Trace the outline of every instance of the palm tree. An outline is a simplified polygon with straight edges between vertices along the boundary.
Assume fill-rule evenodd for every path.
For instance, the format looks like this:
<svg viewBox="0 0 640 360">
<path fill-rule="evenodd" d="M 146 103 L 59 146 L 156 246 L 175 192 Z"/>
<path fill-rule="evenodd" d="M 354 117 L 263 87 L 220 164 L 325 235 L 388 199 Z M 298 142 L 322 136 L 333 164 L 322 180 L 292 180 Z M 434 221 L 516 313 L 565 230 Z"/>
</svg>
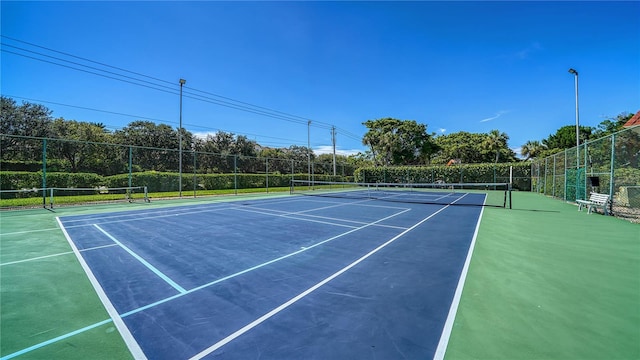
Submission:
<svg viewBox="0 0 640 360">
<path fill-rule="evenodd" d="M 483 145 L 488 151 L 493 152 L 495 151 L 496 156 L 495 159 L 495 163 L 499 161 L 500 150 L 507 147 L 507 142 L 509 138 L 506 133 L 500 133 L 499 130 L 491 130 L 488 134 L 486 139 L 484 140 Z"/>
<path fill-rule="evenodd" d="M 528 160 L 532 158 L 535 158 L 541 154 L 546 148 L 546 146 L 539 141 L 528 141 L 528 142 L 521 146 L 521 155 L 526 156 L 525 160 Z"/>
</svg>

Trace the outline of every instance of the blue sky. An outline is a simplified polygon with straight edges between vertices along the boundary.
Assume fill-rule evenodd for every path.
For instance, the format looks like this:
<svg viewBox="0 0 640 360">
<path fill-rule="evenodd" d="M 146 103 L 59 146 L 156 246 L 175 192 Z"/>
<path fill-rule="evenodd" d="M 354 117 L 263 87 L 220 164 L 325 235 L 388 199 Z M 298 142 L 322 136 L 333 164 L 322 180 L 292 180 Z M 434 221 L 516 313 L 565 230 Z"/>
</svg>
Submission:
<svg viewBox="0 0 640 360">
<path fill-rule="evenodd" d="M 413 120 L 427 124 L 429 133 L 446 134 L 460 131 L 487 132 L 495 128 L 509 135 L 509 146 L 516 149 L 529 140 L 543 140 L 562 126 L 575 124 L 574 78 L 567 70 L 574 67 L 579 73 L 580 125 L 596 126 L 605 118 L 640 109 L 640 2 L 214 2 L 1 2 L 1 94 L 47 105 L 54 117 L 103 123 L 110 129 L 118 129 L 139 118 L 179 126 L 179 79 L 184 77 L 183 126 L 194 134 L 220 130 L 245 135 L 263 145 L 275 147 L 306 146 L 308 139 L 318 154 L 331 146 L 330 125 L 337 126 L 337 150 L 344 152 L 362 151 L 363 121 L 387 117 Z M 207 102 L 195 98 L 198 91 L 207 91 Z M 212 103 L 216 99 L 233 103 L 235 108 Z M 88 71 L 125 80 L 121 81 L 93 74 Z M 79 108 L 102 109 L 108 113 Z M 270 117 L 255 113 L 267 111 Z"/>
</svg>

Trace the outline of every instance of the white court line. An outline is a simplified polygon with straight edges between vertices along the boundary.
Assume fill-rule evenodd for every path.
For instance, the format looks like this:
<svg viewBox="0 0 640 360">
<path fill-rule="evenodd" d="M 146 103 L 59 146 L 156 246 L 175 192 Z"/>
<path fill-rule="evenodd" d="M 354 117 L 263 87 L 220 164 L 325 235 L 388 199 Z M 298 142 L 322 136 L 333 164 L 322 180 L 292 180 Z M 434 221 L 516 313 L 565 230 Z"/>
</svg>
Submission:
<svg viewBox="0 0 640 360">
<path fill-rule="evenodd" d="M 255 270 L 299 254 L 339 238 L 373 225 L 378 222 L 381 222 L 411 210 L 407 208 L 407 210 L 399 212 L 373 222 L 337 235 L 296 251 L 268 261 L 255 266 L 218 279 L 189 290 L 187 292 L 175 295 L 133 310 L 123 314 L 120 316 L 125 317 L 133 314 L 156 306 L 182 296 L 205 288 Z"/>
<path fill-rule="evenodd" d="M 484 211 L 484 207 L 482 207 L 479 215 L 473 236 L 457 286 L 445 324 L 443 328 L 439 342 L 433 360 L 443 360 L 445 355 L 459 305 L 464 285 L 470 264 L 471 259 L 474 249 L 482 217 Z M 483 204 L 486 203 L 486 195 Z"/>
<path fill-rule="evenodd" d="M 299 216 L 312 217 L 319 218 L 329 220 L 334 220 L 349 223 L 359 224 L 360 225 L 365 224 L 367 223 L 363 221 L 359 221 L 343 219 L 329 217 L 316 215 L 306 214 L 302 214 Z M 407 228 L 405 227 L 398 226 L 379 224 L 375 224 L 375 226 L 382 227 L 404 230 Z M 297 219 L 299 218 L 293 217 L 290 218 Z"/>
<path fill-rule="evenodd" d="M 408 208 L 385 206 L 362 204 L 366 202 L 370 202 L 374 199 L 367 199 L 353 202 L 346 203 L 326 202 L 319 202 L 322 203 L 329 203 L 334 205 L 327 206 L 292 212 L 288 211 L 267 208 L 250 205 L 252 209 L 258 209 L 262 210 L 267 211 L 277 212 L 290 215 L 293 214 L 300 214 L 304 215 L 306 213 L 321 210 L 338 207 L 347 206 L 362 206 L 369 207 L 386 208 L 396 210 L 405 210 Z M 233 206 L 240 207 L 239 205 L 235 205 Z M 317 200 L 312 202 L 318 202 Z"/>
<path fill-rule="evenodd" d="M 24 354 L 51 344 L 68 338 L 103 325 L 110 323 L 113 320 L 107 319 L 76 330 L 71 332 L 43 342 L 34 345 L 23 349 L 19 351 L 9 354 L 0 358 L 0 360 L 8 360 Z"/>
<path fill-rule="evenodd" d="M 97 294 L 122 337 L 125 343 L 129 349 L 134 359 L 139 360 L 146 359 L 144 353 L 129 330 L 113 305 L 110 301 L 106 294 L 88 265 L 82 256 L 64 227 L 59 217 L 55 217 L 64 235 L 74 252 L 77 258 L 88 277 Z"/>
<path fill-rule="evenodd" d="M 304 252 L 338 238 L 369 226 L 376 226 L 378 222 L 384 221 L 391 218 L 411 210 L 406 208 L 404 211 L 399 212 L 365 225 L 359 228 L 346 232 L 292 253 L 227 276 L 182 293 L 177 294 L 159 301 L 147 305 L 119 315 L 110 301 L 107 296 L 70 237 L 62 223 L 59 217 L 55 218 L 74 252 L 110 317 L 114 323 L 135 359 L 146 359 L 146 357 L 138 344 L 124 323 L 122 319 L 123 318 L 181 297 L 194 292 L 257 269 L 287 258 Z M 5 360 L 45 346 L 57 341 L 73 336 L 84 331 L 108 322 L 109 321 L 103 321 L 87 327 L 41 343 L 1 358 Z"/>
<path fill-rule="evenodd" d="M 430 215 L 376 248 L 340 270 L 331 275 L 315 285 L 299 294 L 293 298 L 277 307 L 250 323 L 211 346 L 192 357 L 191 360 L 201 359 L 247 332 L 280 312 L 308 295 L 327 283 L 344 273 L 371 256 L 395 241 L 407 233 L 433 217 L 451 205 L 447 205 Z"/>
<path fill-rule="evenodd" d="M 72 251 L 68 251 L 66 252 L 65 252 L 53 254 L 26 259 L 14 261 L 3 263 L 0 264 L 0 266 L 10 265 L 20 263 L 38 260 L 46 258 L 54 257 L 64 255 L 71 254 L 75 253 Z M 81 252 L 89 251 L 104 248 L 106 247 L 117 246 L 116 244 L 108 244 L 110 245 L 105 245 L 79 250 Z"/>
<path fill-rule="evenodd" d="M 185 293 L 187 291 L 175 282 L 162 272 L 137 254 L 110 234 L 103 229 L 99 225 L 95 224 L 93 226 L 120 246 L 124 250 L 134 257 L 137 260 L 162 279 L 170 285 L 175 289 L 181 293 Z"/>
<path fill-rule="evenodd" d="M 59 230 L 58 228 L 47 228 L 45 229 L 29 230 L 13 232 L 5 233 L 0 233 L 0 237 L 5 236 L 19 235 L 31 233 L 38 232 L 48 231 Z"/>
<path fill-rule="evenodd" d="M 290 212 L 281 210 L 257 207 L 251 206 L 250 208 L 237 206 L 238 210 L 257 213 L 274 216 L 280 216 L 298 220 L 316 222 L 324 224 L 354 228 L 358 226 L 353 226 L 342 224 L 346 222 L 360 225 L 367 224 L 365 221 L 358 221 L 328 217 L 325 216 L 306 214 L 310 212 L 343 206 L 349 206 L 353 205 L 356 206 L 379 207 L 381 206 L 361 204 L 359 203 L 372 201 L 370 199 L 347 203 L 341 203 L 334 205 L 300 211 Z M 306 217 L 311 217 L 328 220 L 336 220 L 342 223 L 335 223 L 322 221 L 317 221 L 300 217 L 296 217 L 291 215 L 298 215 Z M 387 225 L 376 224 L 375 226 L 377 226 L 403 230 L 407 227 L 402 227 Z M 407 210 L 410 208 L 392 207 L 384 206 L 381 208 L 387 208 L 395 210 Z M 279 213 L 281 214 L 273 214 L 273 212 Z M 265 210 L 263 211 L 256 211 L 258 210 Z"/>
<path fill-rule="evenodd" d="M 184 205 L 174 210 L 166 210 L 171 208 L 158 209 L 158 211 L 132 211 L 131 213 L 108 216 L 90 217 L 86 217 L 78 219 L 65 219 L 66 228 L 74 228 L 79 227 L 90 226 L 93 224 L 86 224 L 87 220 L 94 220 L 100 224 L 106 224 L 144 220 L 155 219 L 178 216 L 188 215 L 209 212 L 223 211 L 241 207 L 233 202 L 227 202 L 225 203 L 219 203 L 205 206 L 208 208 L 201 210 L 192 210 L 183 211 Z M 357 204 L 361 201 L 348 203 L 341 203 L 334 206 L 345 206 L 352 205 L 372 207 L 387 208 L 396 210 L 405 208 L 365 204 Z M 279 203 L 295 201 L 305 201 L 305 199 L 289 199 L 291 200 L 269 201 L 268 203 Z M 267 211 L 286 213 L 292 214 L 293 213 L 274 209 L 267 209 Z M 327 207 L 305 210 L 308 211 L 314 211 L 319 209 L 328 208 Z M 78 222 L 85 222 L 82 224 L 72 225 Z M 321 202 L 328 203 L 336 204 L 335 202 Z M 116 220 L 105 221 L 103 220 L 118 219 Z M 199 208 L 206 205 L 198 205 Z M 251 205 L 255 209 L 259 208 Z M 363 201 L 370 201 L 369 199 Z M 266 201 L 260 203 L 267 203 Z M 149 216 L 146 214 L 152 214 Z"/>
<path fill-rule="evenodd" d="M 399 209 L 406 209 L 395 206 L 385 205 L 366 204 L 362 204 L 360 203 L 367 202 L 372 202 L 377 200 L 374 198 L 369 198 L 361 200 L 348 202 L 328 201 L 322 201 L 313 199 L 305 200 L 308 202 L 312 202 L 338 204 L 342 204 L 346 206 L 351 205 L 380 208 Z M 346 198 L 341 198 L 344 199 L 348 199 Z"/>
<path fill-rule="evenodd" d="M 342 227 L 351 228 L 357 228 L 357 226 L 343 224 L 332 222 L 318 220 L 305 218 L 303 217 L 298 217 L 290 215 L 281 215 L 282 217 L 295 220 L 311 222 L 329 225 Z"/>
<path fill-rule="evenodd" d="M 320 223 L 328 225 L 344 227 L 351 228 L 356 228 L 356 226 L 349 225 L 329 222 L 317 220 L 301 218 L 294 217 L 286 213 L 282 214 L 274 214 L 270 212 L 262 211 L 255 209 L 237 207 L 232 210 L 234 210 L 246 212 L 255 213 L 271 216 L 279 217 L 283 217 L 296 220 Z"/>
<path fill-rule="evenodd" d="M 228 202 L 224 202 L 207 204 L 182 205 L 178 206 L 154 209 L 150 210 L 137 210 L 125 212 L 118 212 L 117 215 L 110 215 L 104 216 L 100 215 L 94 216 L 81 216 L 77 219 L 69 218 L 64 221 L 68 228 L 73 227 L 78 225 L 68 225 L 77 222 L 85 222 L 88 220 L 100 220 L 100 223 L 112 223 L 110 222 L 101 222 L 105 220 L 124 218 L 129 219 L 115 220 L 111 222 L 135 221 L 142 219 L 149 219 L 185 215 L 195 214 L 199 213 L 226 210 L 230 208 L 229 206 L 238 206 L 234 203 L 247 200 L 236 199 Z M 285 201 L 278 201 L 272 200 L 259 201 L 261 203 L 279 203 Z M 303 199 L 291 199 L 287 201 L 299 201 Z M 80 226 L 86 226 L 85 223 Z M 194 211 L 194 208 L 199 209 Z M 256 201 L 252 199 L 251 201 Z"/>
<path fill-rule="evenodd" d="M 109 221 L 102 221 L 103 218 L 94 218 L 81 220 L 77 220 L 69 221 L 65 220 L 65 224 L 68 222 L 72 222 L 92 220 L 96 221 L 100 224 L 107 224 L 127 222 L 143 220 L 156 219 L 170 217 L 175 217 L 179 216 L 196 214 L 206 212 L 222 211 L 227 210 L 234 209 L 231 207 L 227 207 L 223 208 L 219 208 L 187 212 L 165 214 L 161 215 L 140 217 L 136 216 L 126 219 L 117 220 Z M 89 224 L 85 223 L 86 224 L 72 225 L 67 226 L 67 228 L 74 228 L 88 226 L 92 226 L 93 223 Z"/>
<path fill-rule="evenodd" d="M 214 211 L 221 207 L 229 204 L 225 203 L 219 203 L 218 206 L 197 206 L 200 210 L 194 211 L 193 206 L 185 208 L 184 206 L 171 207 L 146 210 L 135 210 L 124 212 L 89 215 L 78 215 L 66 218 L 64 223 L 67 224 L 78 222 L 84 222 L 92 220 L 114 219 L 125 218 L 131 218 L 138 219 L 138 216 L 155 216 L 158 214 L 162 214 L 159 216 L 164 216 L 179 215 L 185 213 L 209 211 Z M 72 217 L 80 217 L 76 219 Z"/>
</svg>

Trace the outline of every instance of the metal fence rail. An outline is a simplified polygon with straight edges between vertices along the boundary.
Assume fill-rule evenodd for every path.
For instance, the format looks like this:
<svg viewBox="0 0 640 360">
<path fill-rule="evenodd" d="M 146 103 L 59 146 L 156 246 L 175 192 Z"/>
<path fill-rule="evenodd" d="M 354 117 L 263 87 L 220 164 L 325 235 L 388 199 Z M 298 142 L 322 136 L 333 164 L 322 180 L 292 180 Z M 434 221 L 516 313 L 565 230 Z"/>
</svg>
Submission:
<svg viewBox="0 0 640 360">
<path fill-rule="evenodd" d="M 610 195 L 613 201 L 610 205 L 610 210 L 614 215 L 630 219 L 635 222 L 640 222 L 640 126 L 635 126 L 605 137 L 590 141 L 581 144 L 577 152 L 575 147 L 542 159 L 532 162 L 532 191 L 551 196 L 563 200 L 572 202 L 578 199 L 587 199 L 591 192 L 603 193 Z M 579 161 L 575 161 L 578 153 Z"/>
<path fill-rule="evenodd" d="M 345 163 L 336 163 L 335 172 L 333 164 L 310 160 L 305 156 L 291 154 L 291 158 L 273 158 L 214 153 L 201 151 L 146 147 L 129 145 L 89 142 L 63 139 L 39 138 L 0 134 L 1 161 L 0 166 L 0 190 L 14 190 L 38 188 L 60 188 L 81 187 L 85 188 L 146 186 L 150 193 L 171 192 L 194 196 L 212 190 L 228 190 L 259 189 L 266 191 L 275 187 L 288 187 L 292 179 L 312 179 L 332 181 L 352 181 L 355 167 Z M 24 192 L 1 192 L 0 197 L 19 196 L 34 196 L 34 191 Z"/>
</svg>

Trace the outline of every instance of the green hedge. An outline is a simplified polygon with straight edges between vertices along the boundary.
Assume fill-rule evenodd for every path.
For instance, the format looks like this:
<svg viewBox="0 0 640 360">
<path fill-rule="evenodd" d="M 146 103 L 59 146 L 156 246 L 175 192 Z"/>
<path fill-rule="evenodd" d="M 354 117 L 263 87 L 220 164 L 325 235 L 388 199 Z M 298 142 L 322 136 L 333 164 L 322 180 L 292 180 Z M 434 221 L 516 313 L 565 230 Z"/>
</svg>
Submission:
<svg viewBox="0 0 640 360">
<path fill-rule="evenodd" d="M 237 184 L 238 189 L 274 187 L 286 187 L 290 185 L 292 174 L 196 174 L 183 173 L 182 180 L 182 191 L 194 190 L 194 179 L 197 190 L 216 190 L 235 189 Z M 120 187 L 125 187 L 129 185 L 129 174 L 122 174 L 104 177 L 96 174 L 88 173 L 67 173 L 47 172 L 46 187 L 71 188 L 93 188 L 102 186 L 111 188 Z M 179 190 L 179 174 L 172 172 L 162 172 L 151 171 L 147 172 L 131 173 L 131 186 L 147 186 L 149 192 L 167 192 Z M 0 171 L 0 189 L 11 190 L 29 189 L 42 187 L 42 172 Z M 315 175 L 314 179 L 320 181 L 353 181 L 353 177 L 349 177 L 322 175 Z M 308 179 L 308 174 L 294 174 L 293 178 L 303 180 Z M 5 198 L 12 196 L 5 194 Z"/>
<path fill-rule="evenodd" d="M 33 172 L 37 172 L 42 170 L 42 161 L 14 160 L 8 160 L 4 159 L 0 161 L 0 169 L 3 171 L 14 171 Z M 47 162 L 47 172 L 55 172 L 62 171 L 68 167 L 66 161 L 57 159 L 48 159 Z"/>
<path fill-rule="evenodd" d="M 46 187 L 71 188 L 71 187 L 80 188 L 87 188 L 100 186 L 104 186 L 104 178 L 99 175 L 91 173 L 67 173 L 47 172 L 46 181 Z M 0 188 L 4 190 L 14 190 L 36 188 L 42 188 L 42 172 L 3 171 L 0 174 Z"/>
</svg>

